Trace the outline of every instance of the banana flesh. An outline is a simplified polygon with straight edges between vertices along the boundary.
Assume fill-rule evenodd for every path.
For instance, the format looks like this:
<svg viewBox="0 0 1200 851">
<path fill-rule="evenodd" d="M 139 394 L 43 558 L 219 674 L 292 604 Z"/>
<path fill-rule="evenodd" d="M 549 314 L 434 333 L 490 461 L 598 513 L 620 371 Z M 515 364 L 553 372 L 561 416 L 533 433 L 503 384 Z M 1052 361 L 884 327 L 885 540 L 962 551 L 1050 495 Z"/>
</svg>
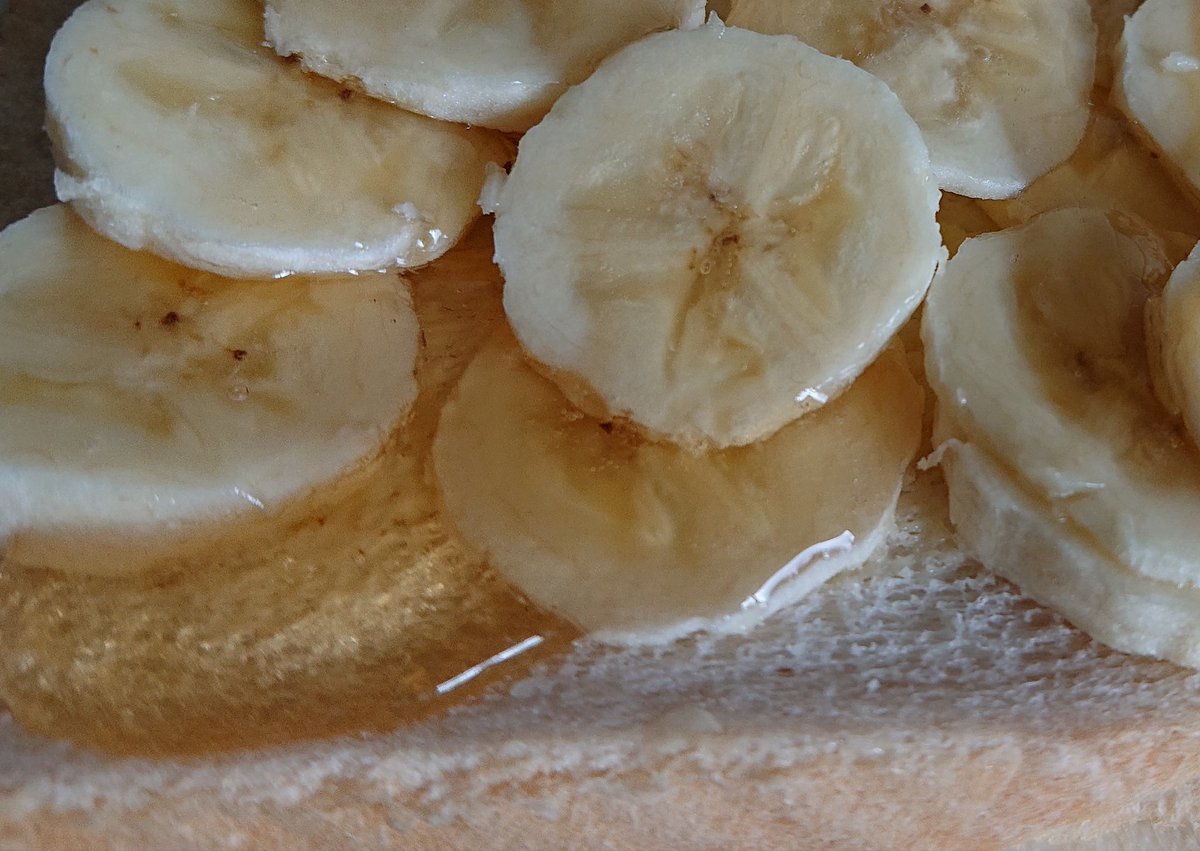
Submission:
<svg viewBox="0 0 1200 851">
<path fill-rule="evenodd" d="M 950 493 L 950 517 L 961 545 L 983 564 L 1017 584 L 1025 595 L 1062 613 L 1077 627 L 1111 647 L 1200 668 L 1200 598 L 1195 589 L 1146 578 L 1134 571 L 1083 535 L 1066 532 L 1057 518 L 1053 504 L 1021 485 L 1006 467 L 976 445 L 952 442 L 945 447 L 941 463 Z"/>
<path fill-rule="evenodd" d="M 1127 21 L 1118 49 L 1120 64 L 1114 93 L 1116 102 L 1166 156 L 1193 192 L 1200 192 L 1200 110 L 1196 106 L 1200 93 L 1200 10 L 1190 0 L 1146 0 Z"/>
<path fill-rule="evenodd" d="M 419 331 L 407 291 L 385 276 L 284 281 L 232 281 L 122 248 L 97 236 L 64 205 L 41 210 L 0 233 L 0 494 L 0 545 L 5 557 L 28 565 L 111 574 L 144 569 L 193 538 L 227 535 L 240 518 L 275 514 L 289 502 L 358 469 L 376 454 L 414 402 Z"/>
<path fill-rule="evenodd" d="M 839 572 L 862 564 L 889 531 L 902 480 L 920 439 L 923 394 L 898 353 L 888 350 L 836 401 L 756 444 L 698 456 L 671 444 L 650 442 L 626 425 L 594 419 L 576 410 L 550 381 L 534 372 L 507 331 L 493 339 L 472 362 L 442 414 L 433 452 L 434 468 L 448 515 L 469 544 L 487 557 L 494 568 L 537 603 L 603 639 L 620 643 L 663 641 L 702 628 L 720 632 L 742 630 Z"/>
<path fill-rule="evenodd" d="M 561 0 L 546 4 L 512 0 L 359 0 L 351 5 L 312 0 L 270 0 L 266 5 L 266 35 L 280 55 L 297 55 L 305 69 L 361 88 L 371 95 L 435 118 L 510 131 L 524 131 L 538 122 L 564 90 L 586 78 L 605 56 L 649 33 L 681 25 L 696 26 L 703 20 L 703 0 Z"/>
<path fill-rule="evenodd" d="M 506 278 L 505 311 L 523 347 L 582 409 L 603 419 L 628 419 L 649 434 L 697 449 L 752 444 L 836 396 L 873 360 L 917 307 L 944 252 L 935 218 L 939 196 L 919 131 L 886 86 L 849 63 L 822 55 L 795 40 L 725 27 L 715 20 L 698 29 L 653 35 L 613 56 L 587 81 L 566 94 L 547 118 L 523 138 L 512 174 L 485 193 L 485 205 L 495 212 L 496 258 Z"/>
<path fill-rule="evenodd" d="M 1097 30 L 1087 0 L 818 0 L 735 0 L 729 23 L 762 32 L 791 34 L 831 55 L 847 57 L 891 86 L 923 131 L 940 185 L 948 191 L 977 198 L 1009 198 L 1069 156 L 1086 129 L 1096 61 Z"/>
<path fill-rule="evenodd" d="M 966 241 L 932 289 L 924 315 L 927 375 L 938 399 L 936 440 L 950 458 L 948 474 L 957 530 L 965 546 L 991 568 L 1015 580 L 1038 599 L 1064 611 L 1078 625 L 1116 647 L 1196 665 L 1195 628 L 1183 623 L 1200 597 L 1200 564 L 1196 562 L 1192 520 L 1200 509 L 1200 452 L 1156 394 L 1157 378 L 1153 313 L 1170 268 L 1160 239 L 1144 224 L 1121 213 L 1065 208 L 1044 214 L 1024 226 Z M 1137 618 L 1163 607 L 1170 592 L 1180 597 L 1173 617 L 1142 623 Z"/>
<path fill-rule="evenodd" d="M 1088 207 L 1123 211 L 1143 220 L 1163 239 L 1172 263 L 1185 258 L 1200 237 L 1200 203 L 1180 186 L 1160 156 L 1142 144 L 1124 116 L 1111 107 L 1096 107 L 1093 112 L 1088 130 L 1081 144 L 1067 161 L 1039 179 L 1014 199 L 976 202 L 1001 227 L 1011 227 L 1026 223 L 1041 213 L 1065 207 Z"/>
<path fill-rule="evenodd" d="M 1161 297 L 1151 303 L 1148 327 L 1158 331 L 1157 339 L 1150 342 L 1161 345 L 1160 351 L 1151 350 L 1152 364 L 1159 368 L 1157 389 L 1167 407 L 1182 414 L 1194 443 L 1200 435 L 1200 243 L 1187 258 L 1174 269 Z"/>
<path fill-rule="evenodd" d="M 437 122 L 361 96 L 288 65 L 263 47 L 261 8 L 247 0 L 93 0 L 80 7 L 56 36 L 46 64 L 47 123 L 55 149 L 57 190 L 97 231 L 133 249 L 146 249 L 189 266 L 235 277 L 265 277 L 287 273 L 333 273 L 420 265 L 446 252 L 478 214 L 476 203 L 488 164 L 507 160 L 508 144 L 493 134 Z"/>
</svg>

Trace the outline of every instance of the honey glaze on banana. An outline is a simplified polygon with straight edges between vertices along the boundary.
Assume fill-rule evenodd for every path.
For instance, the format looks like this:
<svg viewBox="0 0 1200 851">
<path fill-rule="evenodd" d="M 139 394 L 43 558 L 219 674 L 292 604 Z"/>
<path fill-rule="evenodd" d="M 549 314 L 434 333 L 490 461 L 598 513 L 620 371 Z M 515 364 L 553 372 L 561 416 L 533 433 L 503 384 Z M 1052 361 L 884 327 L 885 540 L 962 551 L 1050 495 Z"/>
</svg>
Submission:
<svg viewBox="0 0 1200 851">
<path fill-rule="evenodd" d="M 20 723 L 36 732 L 117 753 L 197 753 L 396 727 L 473 693 L 489 678 L 478 673 L 515 671 L 572 640 L 576 631 L 528 604 L 487 568 L 460 548 L 442 520 L 425 462 L 443 398 L 482 341 L 502 318 L 488 230 L 480 227 L 466 244 L 411 281 L 426 346 L 418 373 L 421 392 L 411 418 L 377 458 L 321 496 L 319 511 L 309 504 L 227 530 L 225 538 L 152 571 L 127 577 L 80 576 L 0 560 L 0 696 Z"/>
</svg>

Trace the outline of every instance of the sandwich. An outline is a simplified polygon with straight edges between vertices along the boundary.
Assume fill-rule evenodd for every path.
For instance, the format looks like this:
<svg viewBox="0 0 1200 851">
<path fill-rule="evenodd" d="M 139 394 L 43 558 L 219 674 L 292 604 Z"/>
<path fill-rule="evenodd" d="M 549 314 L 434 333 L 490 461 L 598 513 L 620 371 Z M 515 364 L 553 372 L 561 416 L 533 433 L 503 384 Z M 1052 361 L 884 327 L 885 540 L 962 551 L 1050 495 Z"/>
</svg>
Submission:
<svg viewBox="0 0 1200 851">
<path fill-rule="evenodd" d="M 45 82 L 57 178 L 10 202 L 25 211 L 63 199 L 6 230 L 0 321 L 9 323 L 9 441 L 0 587 L 0 838 L 18 847 L 169 845 L 480 847 L 1061 847 L 1073 841 L 1189 845 L 1200 730 L 1188 581 L 1190 251 L 1200 229 L 1186 155 L 1140 88 L 1151 73 L 1191 74 L 1186 45 L 1157 59 L 1162 31 L 1186 34 L 1181 2 L 1099 3 L 911 4 L 868 27 L 855 4 L 733 3 L 727 25 L 687 3 L 632 4 L 623 32 L 570 6 L 573 37 L 539 42 L 550 65 L 598 31 L 611 35 L 592 59 L 505 87 L 492 76 L 529 22 L 494 16 L 478 31 L 457 62 L 451 37 L 410 72 L 390 66 L 398 54 L 353 48 L 435 29 L 436 3 L 399 28 L 391 4 L 369 4 L 343 28 L 330 25 L 326 3 L 268 2 L 263 34 L 288 63 L 257 46 L 255 3 L 84 3 L 50 49 Z M 46 393 L 10 376 L 74 374 L 119 362 L 128 408 Z M 264 215 L 249 163 L 280 162 L 290 194 Z M 36 323 L 67 315 L 76 335 L 35 351 Z M 117 427 L 150 387 L 164 414 L 152 421 Z M 300 98 L 294 110 L 251 95 L 279 89 Z M 302 152 L 262 143 L 284 125 Z M 47 12 L 14 7 L 6 33 Z M 25 409 L 72 399 L 39 421 Z M 228 424 L 223 441 L 203 440 L 208 423 Z M 493 218 L 470 224 L 476 197 Z M 182 66 L 211 75 L 199 88 Z"/>
</svg>

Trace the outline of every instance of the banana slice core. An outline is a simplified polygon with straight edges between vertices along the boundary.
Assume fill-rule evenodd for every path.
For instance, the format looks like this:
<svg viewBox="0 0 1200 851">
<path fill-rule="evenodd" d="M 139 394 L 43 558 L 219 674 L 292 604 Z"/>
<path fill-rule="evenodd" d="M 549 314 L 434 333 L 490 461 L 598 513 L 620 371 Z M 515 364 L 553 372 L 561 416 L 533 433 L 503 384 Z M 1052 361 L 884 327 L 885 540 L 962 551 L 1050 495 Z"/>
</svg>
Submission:
<svg viewBox="0 0 1200 851">
<path fill-rule="evenodd" d="M 653 435 L 696 448 L 744 445 L 760 439 L 837 395 L 873 360 L 918 305 L 944 252 L 935 218 L 939 195 L 919 132 L 894 95 L 881 82 L 847 62 L 823 55 L 790 37 L 761 35 L 711 22 L 700 29 L 653 35 L 608 59 L 592 77 L 563 96 L 545 120 L 523 138 L 512 175 L 488 199 L 495 212 L 496 256 L 505 278 L 505 309 L 522 345 L 580 407 L 602 418 L 626 418 Z"/>
<path fill-rule="evenodd" d="M 0 476 L 0 549 L 22 564 L 98 573 L 140 570 L 191 536 L 244 516 L 266 514 L 361 465 L 377 452 L 411 406 L 417 391 L 414 374 L 420 336 L 408 293 L 391 278 L 381 276 L 293 281 L 232 281 L 125 249 L 98 236 L 63 205 L 44 209 L 0 233 Z"/>
</svg>

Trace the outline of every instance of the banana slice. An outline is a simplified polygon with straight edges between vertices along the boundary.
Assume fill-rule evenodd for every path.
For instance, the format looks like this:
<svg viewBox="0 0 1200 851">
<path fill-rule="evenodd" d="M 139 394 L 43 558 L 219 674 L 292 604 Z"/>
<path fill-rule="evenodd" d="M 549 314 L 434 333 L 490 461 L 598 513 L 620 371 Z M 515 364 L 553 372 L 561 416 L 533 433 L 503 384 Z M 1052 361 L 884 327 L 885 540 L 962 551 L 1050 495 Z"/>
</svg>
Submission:
<svg viewBox="0 0 1200 851">
<path fill-rule="evenodd" d="M 1049 580 L 1041 581 L 1040 600 L 1063 609 L 1083 627 L 1107 617 L 1116 604 L 1097 605 L 1071 600 L 1084 576 L 1111 562 L 1120 569 L 1125 586 L 1144 579 L 1148 588 L 1200 589 L 1194 520 L 1200 510 L 1200 453 L 1155 396 L 1145 331 L 1147 305 L 1171 269 L 1159 241 L 1146 226 L 1122 214 L 1068 208 L 1045 214 L 1023 227 L 967 240 L 932 289 L 923 315 L 928 377 L 938 399 L 937 441 L 957 441 L 974 448 L 1010 478 L 1012 488 L 1031 494 L 1051 528 L 1092 553 L 1057 590 Z M 1021 582 L 1011 565 L 1022 558 L 1017 544 L 1011 557 L 991 559 L 998 545 L 971 543 L 982 531 L 965 534 L 967 544 L 992 568 Z M 964 518 L 964 527 L 988 528 L 988 518 Z M 1114 642 L 1119 648 L 1149 652 L 1149 646 Z"/>
<path fill-rule="evenodd" d="M 1200 244 L 1197 244 L 1187 259 L 1175 268 L 1160 299 L 1151 303 L 1147 327 L 1159 333 L 1160 352 L 1151 352 L 1152 366 L 1159 367 L 1157 390 L 1169 409 L 1181 413 L 1195 442 L 1200 443 Z"/>
<path fill-rule="evenodd" d="M 961 545 L 983 564 L 1017 584 L 1026 596 L 1057 610 L 1086 633 L 1114 648 L 1165 659 L 1195 668 L 1200 667 L 1200 596 L 1194 588 L 1153 580 L 1131 570 L 1086 535 L 1066 529 L 1057 516 L 1055 503 L 1029 490 L 992 455 L 973 445 L 952 441 L 944 447 L 941 463 L 950 492 L 950 517 Z"/>
<path fill-rule="evenodd" d="M 272 513 L 288 500 L 353 470 L 378 451 L 414 401 L 419 330 L 406 292 L 388 277 L 233 282 L 121 248 L 94 234 L 64 206 L 44 209 L 0 233 L 0 479 L 0 546 L 6 558 L 68 570 L 113 573 L 144 569 L 184 541 L 233 534 L 218 521 Z"/>
<path fill-rule="evenodd" d="M 193 753 L 390 728 L 427 716 L 500 676 L 519 674 L 532 661 L 560 651 L 577 633 L 524 601 L 504 581 L 461 547 L 438 512 L 434 486 L 425 469 L 438 412 L 474 353 L 504 321 L 489 229 L 477 228 L 447 255 L 409 278 L 424 343 L 418 375 L 420 394 L 408 421 L 388 442 L 370 474 L 318 508 L 307 502 L 296 517 L 260 520 L 250 541 L 223 539 L 175 558 L 159 570 L 116 578 L 25 569 L 10 559 L 0 560 L 0 700 L 28 730 L 95 748 L 126 753 Z"/>
<path fill-rule="evenodd" d="M 442 416 L 434 446 L 434 467 L 448 513 L 466 540 L 488 557 L 494 567 L 537 603 L 611 642 L 663 641 L 697 629 L 742 630 L 841 571 L 861 565 L 888 532 L 902 479 L 921 437 L 922 393 L 898 354 L 888 351 L 836 401 L 754 445 L 698 456 L 670 444 L 649 442 L 623 424 L 592 419 L 571 406 L 552 383 L 529 367 L 507 333 L 486 346 L 469 367 Z"/>
<path fill-rule="evenodd" d="M 349 5 L 317 0 L 267 0 L 265 21 L 267 37 L 281 55 L 298 55 L 305 69 L 351 84 L 372 95 L 435 118 L 521 132 L 536 124 L 566 88 L 585 79 L 607 54 L 652 32 L 678 26 L 698 26 L 703 20 L 704 0 L 561 0 L 539 3 L 513 0 L 361 0 Z"/>
<path fill-rule="evenodd" d="M 1066 207 L 1089 207 L 1118 210 L 1134 215 L 1151 225 L 1166 244 L 1171 262 L 1183 260 L 1200 237 L 1200 205 L 1185 193 L 1164 166 L 1162 158 L 1141 144 L 1124 116 L 1109 107 L 1095 108 L 1084 140 L 1067 161 L 1039 179 L 1014 199 L 976 202 L 1002 227 L 1022 225 L 1043 212 Z"/>
<path fill-rule="evenodd" d="M 1009 198 L 1069 156 L 1085 132 L 1095 65 L 1097 33 L 1087 0 L 848 0 L 816 0 L 801 3 L 784 0 L 735 0 L 729 23 L 767 33 L 791 33 L 828 54 L 845 57 L 883 79 L 897 94 L 924 133 L 936 176 L 945 190 L 978 198 Z"/>
<path fill-rule="evenodd" d="M 423 264 L 447 251 L 474 218 L 487 163 L 507 160 L 508 145 L 492 134 L 439 123 L 351 93 L 287 65 L 262 46 L 261 8 L 246 0 L 94 0 L 81 6 L 57 34 L 46 63 L 47 120 L 55 150 L 57 191 L 99 232 L 131 248 L 150 250 L 190 266 L 237 277 L 265 277 L 286 272 L 327 273 Z"/>
<path fill-rule="evenodd" d="M 1200 191 L 1200 109 L 1196 106 L 1200 93 L 1200 11 L 1192 0 L 1146 0 L 1127 22 L 1118 48 L 1120 67 L 1114 93 L 1115 101 L 1146 133 L 1155 145 L 1164 152 L 1192 189 Z"/>
<path fill-rule="evenodd" d="M 504 307 L 523 347 L 556 378 L 574 404 L 603 419 L 628 418 L 651 433 L 692 447 L 742 445 L 758 440 L 838 394 L 870 363 L 919 303 L 944 252 L 935 219 L 938 195 L 918 129 L 883 84 L 846 62 L 824 56 L 793 39 L 725 28 L 715 19 L 701 29 L 653 35 L 610 58 L 591 78 L 565 95 L 546 119 L 523 138 L 511 177 L 485 194 L 486 207 L 495 211 L 496 257 L 506 279 Z"/>
</svg>

